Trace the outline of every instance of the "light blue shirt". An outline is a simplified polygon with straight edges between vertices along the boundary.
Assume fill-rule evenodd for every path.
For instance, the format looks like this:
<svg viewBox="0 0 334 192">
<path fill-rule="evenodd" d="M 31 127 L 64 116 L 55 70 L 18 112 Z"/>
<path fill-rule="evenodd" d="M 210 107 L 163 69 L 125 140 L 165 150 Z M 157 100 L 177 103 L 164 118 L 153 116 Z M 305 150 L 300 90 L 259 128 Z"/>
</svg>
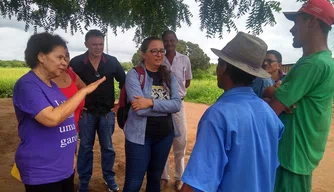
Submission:
<svg viewBox="0 0 334 192">
<path fill-rule="evenodd" d="M 275 82 L 272 78 L 262 78 L 256 77 L 255 79 L 250 86 L 254 89 L 253 90 L 258 97 L 262 98 L 263 93 L 264 89 L 270 86 L 272 86 L 276 83 Z"/>
<path fill-rule="evenodd" d="M 126 139 L 131 142 L 138 144 L 145 145 L 145 138 L 147 119 L 148 116 L 167 116 L 168 113 L 175 113 L 180 111 L 181 100 L 178 91 L 178 86 L 175 77 L 171 72 L 171 93 L 170 100 L 153 99 L 154 106 L 151 108 L 142 109 L 135 112 L 131 106 L 128 113 L 128 117 L 124 127 L 124 131 Z M 125 84 L 128 100 L 132 102 L 135 99 L 134 96 L 141 96 L 147 98 L 151 98 L 152 91 L 153 79 L 149 77 L 145 68 L 145 82 L 143 90 L 139 80 L 137 71 L 134 68 L 127 72 Z M 180 131 L 176 124 L 173 118 L 174 132 L 175 136 L 180 136 Z"/>
<path fill-rule="evenodd" d="M 182 178 L 183 182 L 189 184 L 195 191 L 216 192 L 214 191 L 233 192 L 271 192 L 274 188 L 276 170 L 279 165 L 278 154 L 278 143 L 283 131 L 283 125 L 275 113 L 268 104 L 255 95 L 251 87 L 238 87 L 227 91 L 206 111 L 199 122 L 196 142 Z"/>
</svg>

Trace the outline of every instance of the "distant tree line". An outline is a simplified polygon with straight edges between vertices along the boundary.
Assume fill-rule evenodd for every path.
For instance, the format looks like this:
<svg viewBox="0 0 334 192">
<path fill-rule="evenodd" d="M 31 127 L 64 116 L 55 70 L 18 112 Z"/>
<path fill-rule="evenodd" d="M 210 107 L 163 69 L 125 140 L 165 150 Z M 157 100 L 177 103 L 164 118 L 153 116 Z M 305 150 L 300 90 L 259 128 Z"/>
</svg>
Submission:
<svg viewBox="0 0 334 192">
<path fill-rule="evenodd" d="M 130 69 L 134 67 L 135 66 L 131 63 L 133 62 L 121 62 L 121 64 L 123 68 L 125 71 L 129 71 Z"/>
<path fill-rule="evenodd" d="M 211 63 L 210 65 L 209 60 L 209 59 L 205 53 L 197 46 L 199 45 L 194 45 L 195 48 L 193 50 L 193 44 L 190 44 L 192 48 L 190 50 L 195 54 L 188 54 L 190 57 L 193 73 L 194 78 L 201 79 L 205 79 L 209 78 L 210 75 L 215 75 L 216 71 L 216 64 Z M 0 60 L 0 68 L 24 68 L 28 67 L 25 62 L 26 61 L 12 60 Z M 128 71 L 135 66 L 133 63 L 132 62 L 137 63 L 141 60 L 141 56 L 139 51 L 133 55 L 133 61 L 131 62 L 122 62 L 121 63 L 122 66 L 125 71 Z M 178 45 L 178 50 L 179 52 L 187 54 L 187 51 L 185 51 L 184 46 L 185 42 L 181 40 L 181 46 Z M 134 57 L 135 59 L 137 61 L 134 61 Z M 179 48 L 183 48 L 183 50 L 181 49 Z M 188 44 L 190 43 L 189 41 Z"/>
<path fill-rule="evenodd" d="M 0 67 L 5 68 L 18 68 L 27 67 L 26 63 L 24 61 L 14 60 L 0 60 Z"/>
</svg>

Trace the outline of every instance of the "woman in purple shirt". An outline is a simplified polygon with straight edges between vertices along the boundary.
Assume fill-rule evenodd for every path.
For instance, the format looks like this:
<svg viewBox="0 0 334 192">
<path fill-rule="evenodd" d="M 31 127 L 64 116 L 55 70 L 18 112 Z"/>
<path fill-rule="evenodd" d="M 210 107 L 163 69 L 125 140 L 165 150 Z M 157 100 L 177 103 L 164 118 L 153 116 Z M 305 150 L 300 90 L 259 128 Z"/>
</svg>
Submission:
<svg viewBox="0 0 334 192">
<path fill-rule="evenodd" d="M 74 96 L 69 99 L 65 97 L 57 86 L 57 85 L 50 80 L 59 76 L 66 70 L 67 64 L 65 60 L 65 52 L 66 43 L 60 36 L 47 33 L 41 33 L 30 36 L 25 53 L 25 59 L 27 64 L 31 69 L 28 73 L 24 75 L 16 82 L 13 92 L 13 102 L 18 122 L 18 133 L 21 141 L 16 152 L 15 159 L 22 181 L 25 185 L 26 192 L 73 192 L 73 168 L 74 154 L 77 140 L 76 131 L 73 113 L 83 99 L 105 80 L 105 77 L 78 91 Z"/>
</svg>

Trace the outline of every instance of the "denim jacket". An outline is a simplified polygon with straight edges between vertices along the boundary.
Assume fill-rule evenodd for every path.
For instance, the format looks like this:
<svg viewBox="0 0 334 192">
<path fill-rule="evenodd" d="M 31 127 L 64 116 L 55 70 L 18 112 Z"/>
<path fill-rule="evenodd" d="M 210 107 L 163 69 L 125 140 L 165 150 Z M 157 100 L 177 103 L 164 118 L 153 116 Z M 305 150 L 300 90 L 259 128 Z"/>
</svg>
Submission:
<svg viewBox="0 0 334 192">
<path fill-rule="evenodd" d="M 180 111 L 181 100 L 178 91 L 178 87 L 177 82 L 173 74 L 171 72 L 171 95 L 170 100 L 153 99 L 154 106 L 149 108 L 139 110 L 135 112 L 132 107 L 130 109 L 128 113 L 128 117 L 124 127 L 124 131 L 126 139 L 131 142 L 138 144 L 145 145 L 145 136 L 147 120 L 148 116 L 152 117 L 157 116 L 167 116 L 167 113 L 175 113 Z M 135 69 L 130 69 L 127 74 L 125 83 L 128 100 L 132 102 L 135 99 L 134 96 L 141 96 L 147 98 L 151 98 L 153 79 L 149 77 L 145 68 L 145 79 L 144 88 L 142 89 L 139 81 L 138 74 Z M 174 132 L 174 136 L 180 136 L 180 131 L 176 124 L 173 118 Z"/>
</svg>

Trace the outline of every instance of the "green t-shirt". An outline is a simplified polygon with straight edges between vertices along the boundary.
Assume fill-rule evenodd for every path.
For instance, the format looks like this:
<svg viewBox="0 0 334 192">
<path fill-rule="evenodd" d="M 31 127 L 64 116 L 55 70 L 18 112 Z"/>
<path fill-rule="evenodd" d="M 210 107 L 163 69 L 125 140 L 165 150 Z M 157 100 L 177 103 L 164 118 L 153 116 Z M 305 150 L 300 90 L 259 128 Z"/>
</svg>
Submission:
<svg viewBox="0 0 334 192">
<path fill-rule="evenodd" d="M 279 144 L 279 158 L 281 166 L 297 174 L 308 175 L 316 168 L 324 153 L 332 117 L 332 105 L 334 90 L 334 62 L 331 56 L 331 51 L 322 51 L 306 57 L 300 58 L 283 80 L 281 86 L 275 91 L 275 95 L 278 100 L 287 107 L 295 104 L 296 106 L 292 114 L 281 113 L 279 117 L 285 126 L 285 129 Z"/>
</svg>

